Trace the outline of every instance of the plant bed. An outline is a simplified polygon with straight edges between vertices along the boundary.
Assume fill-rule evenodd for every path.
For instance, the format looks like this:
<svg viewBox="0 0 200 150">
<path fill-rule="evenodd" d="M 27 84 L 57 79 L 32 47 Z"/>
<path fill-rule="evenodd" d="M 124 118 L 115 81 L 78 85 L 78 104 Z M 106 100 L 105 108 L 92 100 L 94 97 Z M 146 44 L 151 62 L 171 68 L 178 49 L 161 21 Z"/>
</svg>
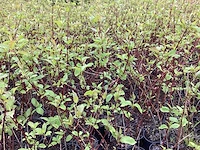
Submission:
<svg viewBox="0 0 200 150">
<path fill-rule="evenodd" d="M 0 76 L 0 149 L 5 150 L 66 149 L 94 150 L 99 149 L 133 149 L 137 147 L 147 150 L 153 142 L 162 145 L 163 149 L 199 149 L 199 124 L 200 46 L 200 38 L 199 2 L 154 0 L 141 1 L 133 0 L 120 0 L 114 1 L 102 0 L 66 2 L 59 0 L 55 1 L 21 0 L 10 0 L 1 2 L 0 20 Z"/>
</svg>

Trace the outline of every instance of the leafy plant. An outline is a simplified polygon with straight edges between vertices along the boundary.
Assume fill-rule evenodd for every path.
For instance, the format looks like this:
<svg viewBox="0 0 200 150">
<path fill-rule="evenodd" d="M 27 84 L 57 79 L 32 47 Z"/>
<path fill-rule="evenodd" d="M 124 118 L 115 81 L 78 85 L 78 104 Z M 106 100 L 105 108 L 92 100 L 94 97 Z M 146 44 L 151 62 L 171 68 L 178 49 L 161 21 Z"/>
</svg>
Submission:
<svg viewBox="0 0 200 150">
<path fill-rule="evenodd" d="M 185 149 L 194 148 L 199 149 L 197 130 L 199 124 L 194 118 L 198 119 L 199 109 L 199 76 L 200 72 L 199 55 L 199 37 L 200 33 L 199 8 L 199 2 L 167 1 L 162 0 L 158 1 L 151 0 L 141 1 L 132 0 L 128 1 L 122 0 L 110 1 L 106 0 L 82 1 L 66 1 L 62 0 L 40 1 L 33 0 L 27 1 L 21 0 L 15 1 L 10 0 L 2 2 L 0 13 L 0 59 L 0 142 L 1 149 L 62 149 L 107 149 L 128 148 L 127 146 L 139 146 L 139 139 L 142 127 L 151 126 L 159 127 L 164 132 L 159 132 L 160 143 L 164 149 L 177 149 L 181 146 Z"/>
</svg>

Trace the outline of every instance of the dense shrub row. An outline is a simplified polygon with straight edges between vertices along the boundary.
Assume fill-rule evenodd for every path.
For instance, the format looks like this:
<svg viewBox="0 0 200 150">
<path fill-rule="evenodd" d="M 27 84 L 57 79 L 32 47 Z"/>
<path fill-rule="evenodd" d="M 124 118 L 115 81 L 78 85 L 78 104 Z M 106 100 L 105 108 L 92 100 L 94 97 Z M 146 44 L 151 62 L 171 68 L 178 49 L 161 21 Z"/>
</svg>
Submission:
<svg viewBox="0 0 200 150">
<path fill-rule="evenodd" d="M 16 1 L 12 0 L 2 2 L 0 13 L 0 123 L 0 149 L 32 149 L 124 149 L 140 147 L 147 149 L 147 144 L 141 144 L 141 139 L 145 138 L 152 142 L 156 141 L 160 149 L 199 149 L 200 105 L 200 16 L 198 2 L 191 3 L 183 1 L 145 0 L 138 1 L 132 0 L 108 0 L 80 1 L 79 4 L 55 1 L 52 6 L 52 1 L 20 0 Z"/>
</svg>

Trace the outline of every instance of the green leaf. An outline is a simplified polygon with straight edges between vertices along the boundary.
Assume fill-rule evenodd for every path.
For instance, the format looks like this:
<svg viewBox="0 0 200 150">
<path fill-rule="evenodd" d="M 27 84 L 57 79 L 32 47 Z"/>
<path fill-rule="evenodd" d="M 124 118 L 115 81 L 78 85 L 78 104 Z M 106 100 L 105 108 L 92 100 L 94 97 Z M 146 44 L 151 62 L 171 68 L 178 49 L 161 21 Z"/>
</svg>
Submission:
<svg viewBox="0 0 200 150">
<path fill-rule="evenodd" d="M 66 108 L 65 104 L 61 103 L 63 104 L 60 104 L 59 108 L 65 111 L 66 109 Z"/>
<path fill-rule="evenodd" d="M 81 68 L 77 67 L 74 67 L 75 71 L 74 70 L 74 74 L 76 77 L 81 74 L 82 71 Z"/>
<path fill-rule="evenodd" d="M 62 23 L 64 22 L 60 20 L 56 20 L 55 22 L 58 27 L 61 28 L 62 28 L 64 23 Z"/>
<path fill-rule="evenodd" d="M 181 106 L 175 106 L 177 107 L 173 107 L 171 111 L 171 113 L 173 113 L 177 116 L 179 116 L 183 114 L 183 108 L 179 107 Z"/>
<path fill-rule="evenodd" d="M 169 119 L 172 123 L 173 122 L 177 123 L 178 121 L 179 120 L 175 117 L 169 117 Z"/>
<path fill-rule="evenodd" d="M 68 77 L 68 74 L 67 73 L 63 76 L 62 81 L 63 83 L 67 81 Z"/>
<path fill-rule="evenodd" d="M 22 123 L 26 118 L 24 116 L 20 115 L 17 117 L 17 122 L 20 123 Z"/>
<path fill-rule="evenodd" d="M 42 143 L 37 146 L 40 148 L 46 148 L 46 145 Z"/>
<path fill-rule="evenodd" d="M 84 95 L 84 96 L 88 96 L 92 97 L 94 92 L 93 90 L 89 90 L 85 92 Z"/>
<path fill-rule="evenodd" d="M 137 143 L 134 138 L 133 138 L 129 136 L 122 136 L 120 140 L 120 142 L 125 143 L 131 145 L 135 145 Z"/>
<path fill-rule="evenodd" d="M 72 131 L 72 134 L 76 136 L 78 136 L 78 132 L 76 131 Z"/>
<path fill-rule="evenodd" d="M 81 117 L 82 114 L 86 105 L 85 104 L 81 104 L 77 106 L 77 109 L 75 113 L 76 113 L 76 115 L 78 118 Z"/>
<path fill-rule="evenodd" d="M 117 138 L 118 134 L 119 134 L 115 129 L 108 121 L 107 119 L 101 119 L 101 121 L 105 127 L 107 127 L 109 131 L 112 135 L 113 137 Z"/>
<path fill-rule="evenodd" d="M 30 121 L 29 120 L 28 125 L 33 129 L 37 128 L 37 126 L 41 123 L 35 122 L 35 123 Z"/>
<path fill-rule="evenodd" d="M 76 103 L 76 105 L 79 101 L 79 99 L 76 93 L 73 91 L 72 94 L 74 103 Z"/>
<path fill-rule="evenodd" d="M 168 129 L 168 126 L 164 124 L 163 124 L 159 126 L 159 129 Z"/>
<path fill-rule="evenodd" d="M 93 66 L 93 63 L 88 63 L 88 64 L 81 66 L 81 70 L 84 71 L 85 71 L 86 68 Z"/>
<path fill-rule="evenodd" d="M 170 73 L 167 73 L 165 77 L 166 80 L 170 80 L 172 77 Z"/>
<path fill-rule="evenodd" d="M 124 97 L 119 97 L 118 99 L 120 100 L 121 106 L 121 107 L 132 106 L 132 102 L 127 100 L 126 101 Z"/>
<path fill-rule="evenodd" d="M 107 103 L 112 99 L 113 95 L 114 94 L 108 94 L 106 97 L 106 103 Z"/>
<path fill-rule="evenodd" d="M 72 135 L 68 135 L 66 138 L 66 142 L 68 142 L 74 137 Z"/>
<path fill-rule="evenodd" d="M 111 124 L 107 121 L 109 120 L 103 119 L 101 119 L 101 123 L 102 121 L 103 125 L 108 126 Z"/>
<path fill-rule="evenodd" d="M 185 116 L 184 118 L 183 116 L 182 121 L 182 125 L 183 127 L 187 125 L 188 123 L 188 121 Z"/>
<path fill-rule="evenodd" d="M 37 107 L 39 108 L 36 108 L 36 112 L 41 115 L 45 114 L 44 113 L 44 111 L 41 107 Z"/>
<path fill-rule="evenodd" d="M 133 104 L 133 107 L 136 107 L 142 115 L 143 111 L 143 109 L 141 107 L 138 103 Z"/>
<path fill-rule="evenodd" d="M 183 113 L 183 108 L 179 106 L 176 106 L 181 116 Z"/>
<path fill-rule="evenodd" d="M 31 115 L 32 109 L 33 108 L 28 108 L 24 114 L 25 117 L 27 118 Z"/>
<path fill-rule="evenodd" d="M 60 116 L 56 115 L 57 116 L 49 117 L 42 117 L 40 118 L 46 121 L 52 126 L 57 129 L 61 126 L 61 121 Z"/>
<path fill-rule="evenodd" d="M 121 107 L 132 106 L 132 102 L 130 101 L 121 101 Z"/>
<path fill-rule="evenodd" d="M 170 111 L 169 107 L 163 106 L 160 108 L 161 112 L 168 112 L 166 113 L 170 112 Z"/>
<path fill-rule="evenodd" d="M 33 106 L 37 108 L 37 106 L 38 108 L 40 103 L 34 98 L 33 99 L 32 97 L 31 102 L 33 105 Z"/>
<path fill-rule="evenodd" d="M 55 97 L 57 95 L 51 90 L 45 90 L 45 94 L 43 95 L 48 96 Z"/>
<path fill-rule="evenodd" d="M 174 123 L 175 124 L 171 124 L 169 128 L 171 129 L 175 129 L 179 128 L 180 124 Z"/>
<path fill-rule="evenodd" d="M 179 58 L 181 56 L 178 54 L 176 54 L 176 50 L 174 49 L 168 52 L 163 56 L 168 57 L 172 57 Z"/>
<path fill-rule="evenodd" d="M 57 116 L 51 117 L 50 118 L 51 125 L 57 129 L 61 126 L 61 123 L 60 116 L 56 115 Z"/>
<path fill-rule="evenodd" d="M 45 134 L 46 130 L 45 130 L 41 128 L 37 128 L 33 130 L 35 131 L 37 135 L 41 135 Z"/>
<path fill-rule="evenodd" d="M 49 123 L 43 123 L 42 125 L 42 129 L 45 130 L 45 133 L 48 125 L 48 124 Z"/>
<path fill-rule="evenodd" d="M 162 70 L 162 65 L 161 67 L 162 63 L 163 62 L 159 62 L 155 65 L 161 70 Z"/>
<path fill-rule="evenodd" d="M 52 131 L 47 131 L 45 134 L 45 136 L 50 136 L 52 133 Z"/>
</svg>

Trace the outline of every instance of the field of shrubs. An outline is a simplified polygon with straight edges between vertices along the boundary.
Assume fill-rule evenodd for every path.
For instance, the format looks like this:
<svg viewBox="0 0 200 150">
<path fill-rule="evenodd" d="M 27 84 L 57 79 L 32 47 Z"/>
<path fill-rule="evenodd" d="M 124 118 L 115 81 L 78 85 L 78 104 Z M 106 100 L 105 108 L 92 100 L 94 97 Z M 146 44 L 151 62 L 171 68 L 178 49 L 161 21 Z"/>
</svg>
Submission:
<svg viewBox="0 0 200 150">
<path fill-rule="evenodd" d="M 193 0 L 81 0 L 77 1 L 53 0 L 10 0 L 2 1 L 0 12 L 0 150 L 7 150 L 200 150 L 200 10 L 200 2 Z"/>
</svg>

